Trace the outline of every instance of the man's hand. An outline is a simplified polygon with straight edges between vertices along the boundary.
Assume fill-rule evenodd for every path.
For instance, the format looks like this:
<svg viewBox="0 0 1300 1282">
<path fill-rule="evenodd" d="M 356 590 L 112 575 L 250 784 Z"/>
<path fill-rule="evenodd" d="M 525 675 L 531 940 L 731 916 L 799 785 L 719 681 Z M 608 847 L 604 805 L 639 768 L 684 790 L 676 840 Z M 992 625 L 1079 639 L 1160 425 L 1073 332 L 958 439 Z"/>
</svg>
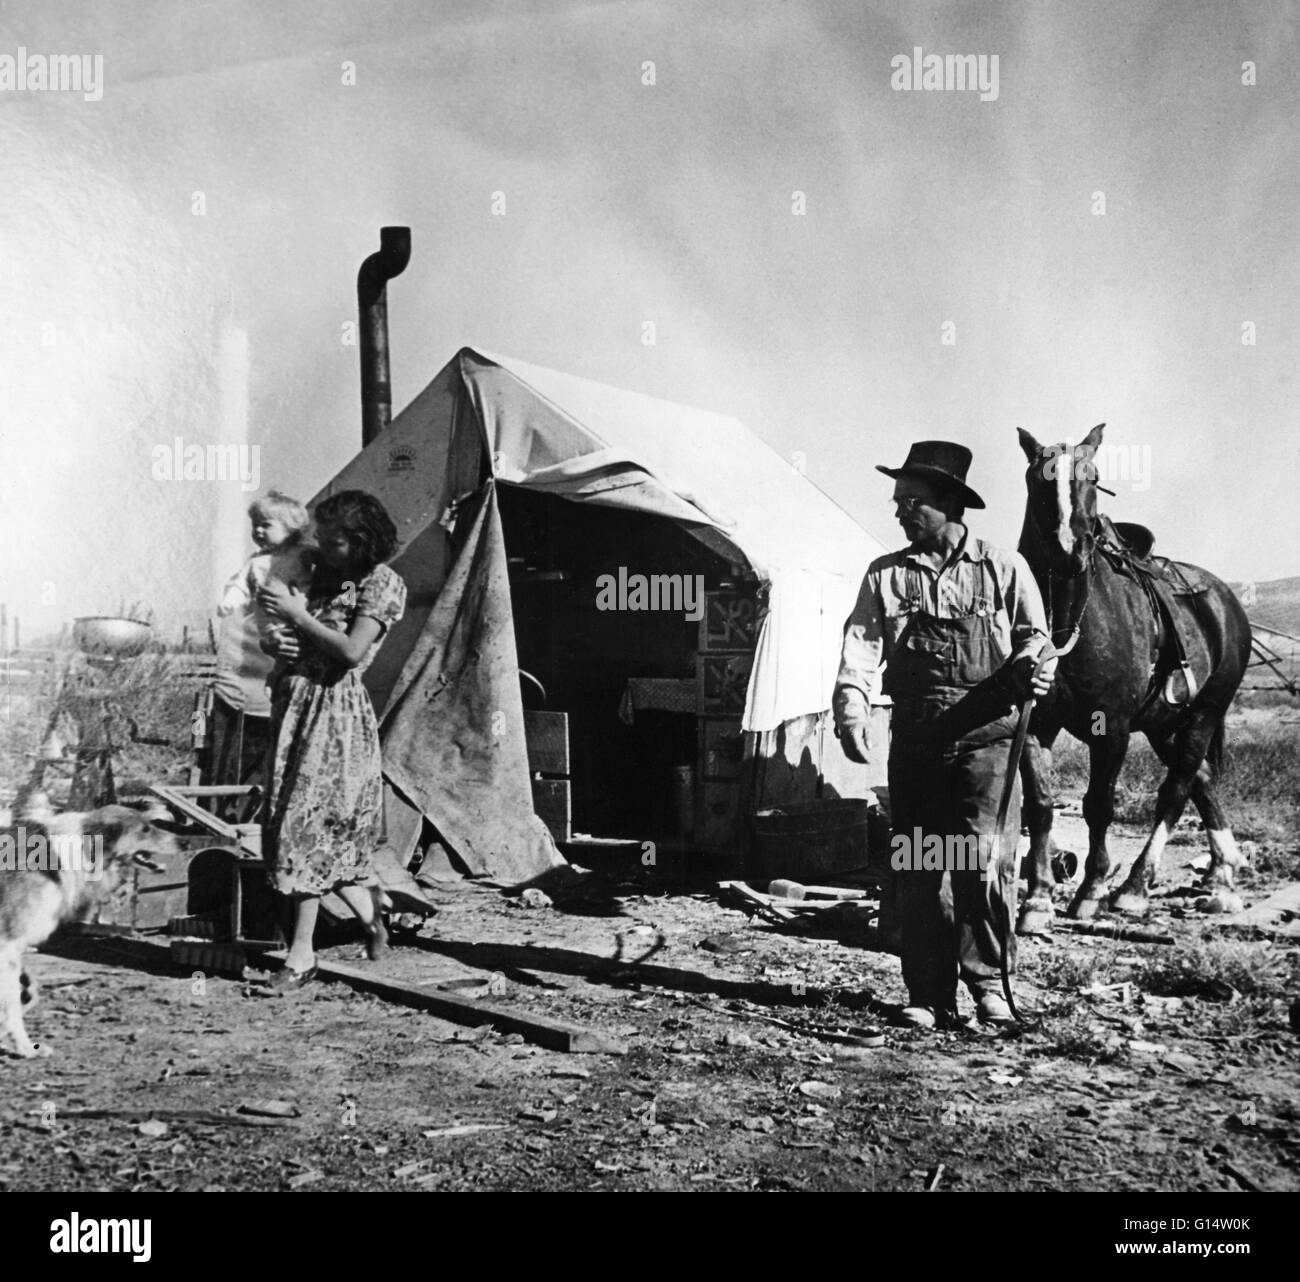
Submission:
<svg viewBox="0 0 1300 1282">
<path fill-rule="evenodd" d="M 870 745 L 869 725 L 865 722 L 842 724 L 837 730 L 837 736 L 846 755 L 850 760 L 863 765 L 868 764 Z"/>
<path fill-rule="evenodd" d="M 1032 655 L 1025 655 L 1015 661 L 1011 669 L 1011 684 L 1014 697 L 1019 703 L 1031 696 L 1038 700 L 1050 692 L 1054 682 L 1058 661 L 1055 655 L 1041 661 Z"/>
</svg>

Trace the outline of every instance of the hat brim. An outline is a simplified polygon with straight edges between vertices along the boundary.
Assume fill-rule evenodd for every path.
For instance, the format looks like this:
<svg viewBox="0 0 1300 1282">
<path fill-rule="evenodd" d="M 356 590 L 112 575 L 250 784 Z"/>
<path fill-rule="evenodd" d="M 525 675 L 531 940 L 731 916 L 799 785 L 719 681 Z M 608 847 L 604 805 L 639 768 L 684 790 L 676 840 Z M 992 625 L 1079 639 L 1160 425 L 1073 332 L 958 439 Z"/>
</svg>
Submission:
<svg viewBox="0 0 1300 1282">
<path fill-rule="evenodd" d="M 984 509 L 986 506 L 982 498 L 971 488 L 950 473 L 938 468 L 923 464 L 917 464 L 910 466 L 891 468 L 876 464 L 876 470 L 894 479 L 906 475 L 914 476 L 928 481 L 946 491 L 957 494 L 967 508 Z"/>
</svg>

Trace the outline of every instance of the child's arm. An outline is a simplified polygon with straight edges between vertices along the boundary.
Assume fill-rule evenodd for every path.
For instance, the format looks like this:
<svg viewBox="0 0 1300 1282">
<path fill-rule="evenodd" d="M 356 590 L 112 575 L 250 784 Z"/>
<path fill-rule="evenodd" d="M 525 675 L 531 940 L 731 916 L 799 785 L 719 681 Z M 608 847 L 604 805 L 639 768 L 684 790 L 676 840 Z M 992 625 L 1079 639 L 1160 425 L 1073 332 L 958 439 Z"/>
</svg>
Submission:
<svg viewBox="0 0 1300 1282">
<path fill-rule="evenodd" d="M 303 593 L 273 580 L 259 594 L 259 600 L 264 607 L 293 626 L 303 638 L 328 657 L 348 668 L 356 667 L 383 633 L 383 625 L 377 620 L 366 615 L 355 618 L 346 634 L 322 624 L 307 611 Z"/>
<path fill-rule="evenodd" d="M 223 618 L 239 610 L 247 609 L 251 603 L 252 597 L 249 586 L 250 572 L 250 564 L 246 562 L 224 585 L 217 611 L 217 616 Z"/>
</svg>

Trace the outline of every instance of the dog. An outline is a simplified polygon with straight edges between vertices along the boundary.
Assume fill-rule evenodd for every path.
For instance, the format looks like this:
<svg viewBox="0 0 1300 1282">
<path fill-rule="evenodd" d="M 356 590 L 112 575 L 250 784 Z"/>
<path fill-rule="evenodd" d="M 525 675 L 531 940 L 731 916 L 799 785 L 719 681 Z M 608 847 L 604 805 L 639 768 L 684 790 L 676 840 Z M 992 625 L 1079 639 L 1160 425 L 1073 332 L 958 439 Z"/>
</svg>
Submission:
<svg viewBox="0 0 1300 1282">
<path fill-rule="evenodd" d="M 28 805 L 17 809 L 19 826 L 0 833 L 0 1026 L 9 1036 L 19 1057 L 48 1056 L 50 1048 L 31 1043 L 24 1026 L 24 1007 L 36 1004 L 37 989 L 22 966 L 25 952 L 42 944 L 67 920 L 86 920 L 127 878 L 135 867 L 164 871 L 149 855 L 174 855 L 181 849 L 174 836 L 151 821 L 156 817 L 120 804 L 89 811 L 54 815 L 45 807 Z"/>
</svg>

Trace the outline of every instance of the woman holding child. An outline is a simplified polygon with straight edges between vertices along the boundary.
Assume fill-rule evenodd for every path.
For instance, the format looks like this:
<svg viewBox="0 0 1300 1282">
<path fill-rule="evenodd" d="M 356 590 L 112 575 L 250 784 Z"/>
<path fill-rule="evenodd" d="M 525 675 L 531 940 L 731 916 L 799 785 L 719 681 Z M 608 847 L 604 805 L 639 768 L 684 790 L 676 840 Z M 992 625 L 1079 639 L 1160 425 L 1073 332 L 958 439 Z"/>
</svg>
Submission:
<svg viewBox="0 0 1300 1282">
<path fill-rule="evenodd" d="M 263 841 L 274 887 L 294 903 L 293 935 L 285 966 L 270 983 L 277 990 L 295 989 L 315 977 L 314 932 L 321 895 L 336 891 L 361 921 L 372 958 L 385 948 L 386 934 L 377 908 L 372 856 L 382 837 L 382 776 L 376 714 L 361 678 L 388 629 L 404 615 L 405 585 L 386 562 L 397 550 L 396 528 L 381 504 L 366 492 L 350 490 L 331 496 L 315 507 L 317 564 L 308 594 L 272 579 L 259 593 L 259 603 L 286 626 L 263 643 L 283 664 L 271 693 L 271 752 Z"/>
</svg>

